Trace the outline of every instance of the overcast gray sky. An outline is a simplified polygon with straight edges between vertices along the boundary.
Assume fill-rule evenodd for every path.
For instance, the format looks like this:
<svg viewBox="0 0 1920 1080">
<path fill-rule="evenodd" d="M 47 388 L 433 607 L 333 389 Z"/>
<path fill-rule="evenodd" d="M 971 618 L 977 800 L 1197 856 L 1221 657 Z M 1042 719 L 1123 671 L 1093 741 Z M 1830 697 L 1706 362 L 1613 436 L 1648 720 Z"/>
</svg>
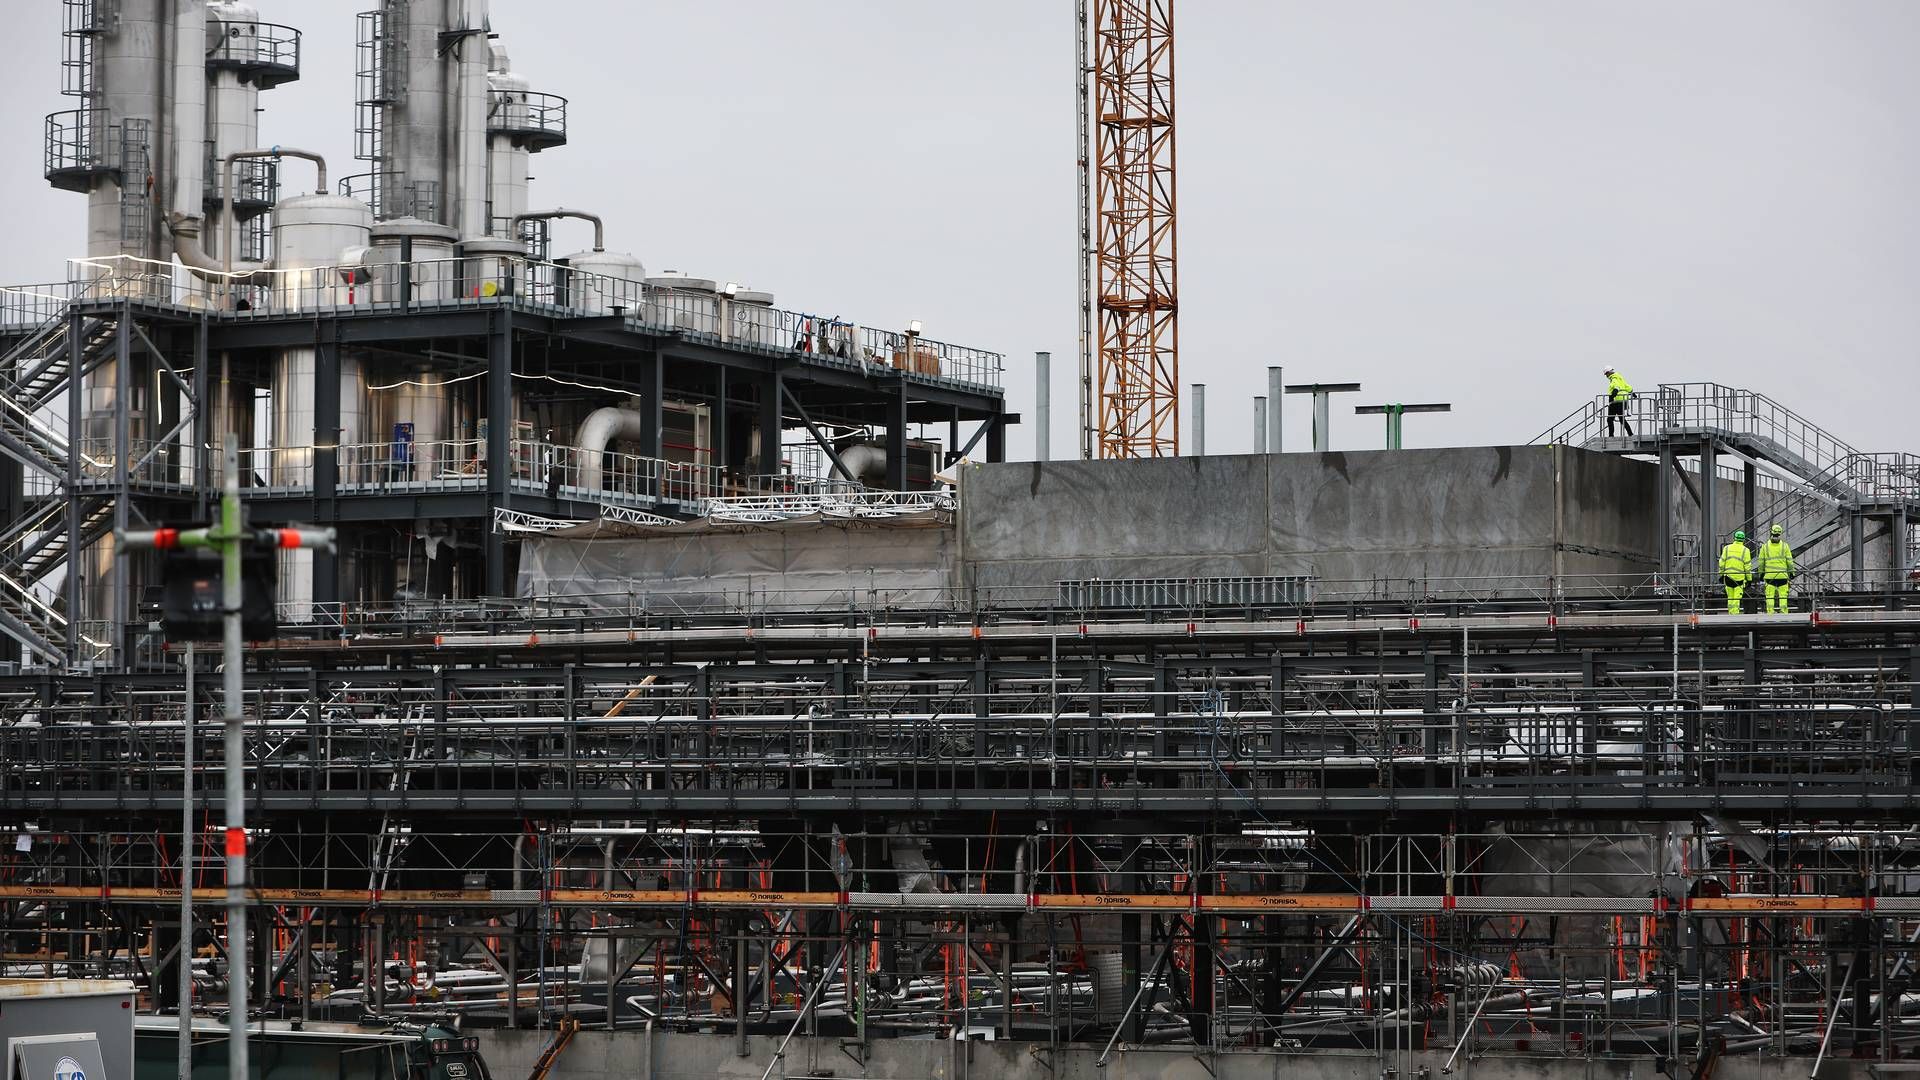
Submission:
<svg viewBox="0 0 1920 1080">
<path fill-rule="evenodd" d="M 1712 380 L 1767 391 L 1864 449 L 1920 449 L 1907 423 L 1920 389 L 1920 151 L 1914 105 L 1920 101 L 1920 5 L 1902 0 L 1724 0 L 1255 2 L 1180 0 L 1177 49 L 1182 381 L 1209 384 L 1211 451 L 1251 448 L 1251 403 L 1270 363 L 1285 364 L 1289 381 L 1363 381 L 1367 402 L 1453 400 L 1455 414 L 1407 420 L 1409 446 L 1526 441 L 1599 388 L 1609 362 L 1644 389 L 1662 381 Z M 656 3 L 631 0 L 493 0 L 494 25 L 534 88 L 571 98 L 571 145 L 536 156 L 534 204 L 593 208 L 608 217 L 609 246 L 633 251 L 653 270 L 677 269 L 774 290 L 781 305 L 888 327 L 921 318 L 929 335 L 1007 353 L 1010 407 L 1031 414 L 1033 350 L 1054 352 L 1055 456 L 1073 454 L 1076 252 L 1071 0 Z M 0 281 L 52 280 L 82 244 L 83 198 L 49 188 L 39 174 L 42 115 L 60 109 L 58 0 L 6 0 L 5 140 L 16 147 L 0 176 L 13 234 L 0 253 Z M 355 14 L 368 0 L 256 0 L 264 17 L 305 31 L 304 78 L 264 96 L 263 141 L 317 148 L 339 176 L 364 168 L 351 161 Z M 1335 416 L 1336 448 L 1380 447 L 1379 418 L 1354 418 L 1351 402 Z M 1288 449 L 1306 448 L 1306 405 L 1287 402 Z M 1031 426 L 1008 440 L 1014 457 L 1031 456 Z"/>
</svg>

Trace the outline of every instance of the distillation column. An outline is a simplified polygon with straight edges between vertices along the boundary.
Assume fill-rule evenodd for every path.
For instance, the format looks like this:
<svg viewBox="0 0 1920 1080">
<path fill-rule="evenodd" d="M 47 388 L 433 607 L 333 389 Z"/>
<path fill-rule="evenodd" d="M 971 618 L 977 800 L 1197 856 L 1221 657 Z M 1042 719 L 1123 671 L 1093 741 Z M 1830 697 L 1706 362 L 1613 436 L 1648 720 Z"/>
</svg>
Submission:
<svg viewBox="0 0 1920 1080">
<path fill-rule="evenodd" d="M 257 144 L 259 91 L 298 78 L 299 33 L 289 28 L 261 22 L 255 8 L 223 0 L 63 0 L 63 90 L 78 106 L 48 116 L 45 176 L 53 186 L 87 195 L 86 256 L 102 261 L 86 269 L 88 278 L 112 277 L 114 293 L 172 299 L 173 274 L 166 267 L 176 254 L 218 237 L 219 229 L 200 227 L 220 194 L 209 185 L 209 157 Z M 96 480 L 119 476 L 121 469 L 161 470 L 169 481 L 191 480 L 191 442 L 220 435 L 211 431 L 182 435 L 178 446 L 151 447 L 192 406 L 137 341 L 131 347 L 115 346 L 105 361 L 90 364 L 81 381 L 79 429 L 67 435 L 81 474 Z M 116 560 L 110 533 L 74 555 L 69 568 L 78 586 L 75 623 L 125 619 L 127 599 L 141 584 L 143 564 Z M 270 180 L 236 193 L 236 212 L 254 218 L 270 209 L 274 195 Z M 123 490 L 94 496 L 114 500 L 116 522 L 130 493 Z M 249 413 L 248 407 L 211 407 L 202 416 Z"/>
</svg>

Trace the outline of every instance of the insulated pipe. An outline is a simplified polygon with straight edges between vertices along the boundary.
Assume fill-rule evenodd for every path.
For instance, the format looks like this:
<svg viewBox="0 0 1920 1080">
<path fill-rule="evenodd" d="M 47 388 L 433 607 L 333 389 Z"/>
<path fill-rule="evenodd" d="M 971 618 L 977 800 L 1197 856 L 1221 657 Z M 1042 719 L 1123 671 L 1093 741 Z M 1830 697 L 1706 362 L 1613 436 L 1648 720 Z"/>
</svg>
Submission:
<svg viewBox="0 0 1920 1080">
<path fill-rule="evenodd" d="M 1035 354 L 1036 366 L 1036 461 L 1050 461 L 1050 352 L 1040 351 Z"/>
<path fill-rule="evenodd" d="M 579 485 L 590 493 L 599 491 L 603 482 L 602 456 L 610 443 L 617 439 L 637 440 L 643 437 L 645 418 L 639 410 L 612 406 L 596 409 L 585 418 L 576 434 L 575 445 L 582 457 L 578 479 Z"/>
<path fill-rule="evenodd" d="M 599 216 L 583 211 L 565 208 L 557 208 L 550 210 L 521 213 L 514 216 L 513 220 L 514 230 L 517 236 L 519 223 L 529 220 L 545 220 L 565 218 L 581 219 L 592 223 L 594 230 L 593 251 L 598 252 L 604 251 L 604 224 Z"/>
<path fill-rule="evenodd" d="M 1269 404 L 1267 445 L 1270 453 L 1282 453 L 1283 418 L 1281 405 L 1284 393 L 1283 368 L 1279 366 L 1268 366 L 1268 392 Z"/>
<path fill-rule="evenodd" d="M 1193 429 L 1193 456 L 1206 456 L 1205 432 L 1205 399 L 1206 383 L 1192 383 L 1191 388 L 1191 425 Z"/>
<path fill-rule="evenodd" d="M 455 220 L 462 240 L 489 236 L 487 216 L 488 179 L 487 172 L 488 135 L 487 124 L 489 89 L 487 73 L 491 52 L 486 35 L 488 0 L 457 0 L 460 26 L 449 28 L 460 35 L 457 70 L 455 75 L 454 142 L 458 206 Z"/>
<path fill-rule="evenodd" d="M 887 451 L 883 448 L 866 444 L 857 444 L 839 452 L 839 470 L 849 481 L 860 482 L 862 476 L 878 473 L 884 474 L 888 464 Z"/>
<path fill-rule="evenodd" d="M 313 161 L 317 169 L 317 194 L 327 194 L 327 170 L 324 158 L 319 154 L 293 148 L 276 146 L 271 148 L 259 148 L 232 152 L 225 157 L 223 166 L 222 217 L 223 234 L 221 254 L 223 269 L 230 273 L 232 269 L 235 241 L 235 225 L 233 212 L 234 166 L 239 159 L 293 157 Z M 273 266 L 271 259 L 262 268 Z"/>
<path fill-rule="evenodd" d="M 206 136 L 206 37 L 207 11 L 204 0 L 174 0 L 174 34 L 171 46 L 173 94 L 171 114 L 172 127 L 169 172 L 171 179 L 171 208 L 174 213 L 190 217 L 200 216 L 204 191 L 203 159 Z"/>
</svg>

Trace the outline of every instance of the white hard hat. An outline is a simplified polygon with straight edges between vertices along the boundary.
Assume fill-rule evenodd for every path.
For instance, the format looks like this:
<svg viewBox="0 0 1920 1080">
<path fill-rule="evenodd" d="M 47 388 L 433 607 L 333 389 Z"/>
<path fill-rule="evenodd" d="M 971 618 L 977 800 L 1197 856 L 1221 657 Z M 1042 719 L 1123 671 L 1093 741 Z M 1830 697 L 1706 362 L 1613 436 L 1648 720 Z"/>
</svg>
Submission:
<svg viewBox="0 0 1920 1080">
<path fill-rule="evenodd" d="M 1615 368 L 1611 367 L 1607 367 L 1603 370 L 1603 374 L 1607 375 L 1611 375 L 1615 373 Z"/>
</svg>

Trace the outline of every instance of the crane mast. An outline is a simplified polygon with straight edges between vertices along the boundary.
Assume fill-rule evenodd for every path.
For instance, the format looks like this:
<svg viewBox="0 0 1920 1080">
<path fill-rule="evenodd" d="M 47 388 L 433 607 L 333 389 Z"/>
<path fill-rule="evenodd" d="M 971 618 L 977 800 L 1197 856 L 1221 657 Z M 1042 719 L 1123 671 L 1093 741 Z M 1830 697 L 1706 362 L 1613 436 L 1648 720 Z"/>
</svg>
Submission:
<svg viewBox="0 0 1920 1080">
<path fill-rule="evenodd" d="M 1179 452 L 1173 19 L 1173 0 L 1079 0 L 1080 34 L 1081 380 L 1082 457 L 1118 458 L 1172 456 Z"/>
</svg>

